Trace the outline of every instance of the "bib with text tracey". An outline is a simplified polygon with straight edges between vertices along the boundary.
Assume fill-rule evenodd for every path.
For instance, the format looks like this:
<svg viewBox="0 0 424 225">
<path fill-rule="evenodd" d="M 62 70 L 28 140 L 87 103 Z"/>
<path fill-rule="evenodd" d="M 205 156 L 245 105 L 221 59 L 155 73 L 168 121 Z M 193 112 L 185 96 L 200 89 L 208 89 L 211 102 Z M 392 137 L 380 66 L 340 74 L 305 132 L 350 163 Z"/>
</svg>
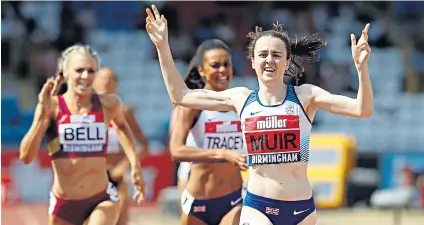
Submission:
<svg viewBox="0 0 424 225">
<path fill-rule="evenodd" d="M 296 115 L 278 115 L 274 116 L 263 116 L 247 118 L 244 123 L 245 137 L 248 154 L 248 166 L 256 165 L 271 164 L 289 163 L 301 161 L 300 150 L 300 136 L 299 117 Z"/>
<path fill-rule="evenodd" d="M 214 149 L 230 149 L 241 150 L 243 146 L 243 139 L 241 127 L 241 121 L 214 121 L 212 122 L 205 122 L 205 133 L 203 143 L 203 148 Z"/>
<path fill-rule="evenodd" d="M 62 150 L 65 152 L 98 152 L 103 151 L 107 140 L 107 130 L 106 125 L 102 122 L 95 123 L 80 123 L 72 124 L 74 123 L 62 124 L 59 125 L 60 142 L 62 145 Z"/>
</svg>

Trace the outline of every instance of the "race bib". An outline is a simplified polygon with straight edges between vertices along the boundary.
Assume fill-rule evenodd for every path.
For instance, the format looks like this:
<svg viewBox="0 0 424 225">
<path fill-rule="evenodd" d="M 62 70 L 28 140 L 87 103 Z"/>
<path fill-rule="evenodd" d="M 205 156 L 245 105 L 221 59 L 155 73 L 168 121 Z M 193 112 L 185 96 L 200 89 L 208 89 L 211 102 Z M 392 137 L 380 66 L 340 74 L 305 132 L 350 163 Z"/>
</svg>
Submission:
<svg viewBox="0 0 424 225">
<path fill-rule="evenodd" d="M 89 145 L 96 144 L 106 144 L 106 132 L 107 128 L 103 122 L 99 122 L 97 123 L 93 123 L 71 124 L 73 123 L 65 124 L 60 124 L 59 126 L 60 142 L 63 144 L 85 144 Z"/>
<path fill-rule="evenodd" d="M 240 121 L 215 121 L 211 122 L 205 122 L 205 133 L 203 143 L 203 148 L 212 149 L 228 149 L 241 150 L 243 147 L 243 139 Z"/>
<path fill-rule="evenodd" d="M 274 164 L 298 162 L 301 161 L 300 150 L 300 136 L 299 117 L 296 115 L 280 115 L 276 116 L 263 116 L 247 118 L 244 125 L 246 145 L 248 153 L 248 166 L 254 165 Z"/>
<path fill-rule="evenodd" d="M 103 151 L 105 143 L 106 145 L 107 130 L 105 125 L 102 121 L 98 123 L 94 123 L 72 124 L 73 123 L 59 125 L 60 142 L 62 145 L 62 150 L 65 152 L 98 152 Z"/>
</svg>

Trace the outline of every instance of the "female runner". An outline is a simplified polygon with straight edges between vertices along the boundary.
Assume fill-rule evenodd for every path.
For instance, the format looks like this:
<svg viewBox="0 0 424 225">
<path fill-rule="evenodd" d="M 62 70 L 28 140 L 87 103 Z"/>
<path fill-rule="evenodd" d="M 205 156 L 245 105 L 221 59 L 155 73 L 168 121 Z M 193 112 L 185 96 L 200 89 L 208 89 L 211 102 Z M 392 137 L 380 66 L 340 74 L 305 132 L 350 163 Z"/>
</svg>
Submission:
<svg viewBox="0 0 424 225">
<path fill-rule="evenodd" d="M 174 64 L 168 42 L 167 22 L 163 15 L 160 15 L 156 7 L 152 6 L 154 15 L 147 8 L 146 28 L 157 50 L 164 80 L 171 99 L 174 104 L 196 109 L 231 111 L 237 112 L 241 120 L 248 153 L 247 161 L 250 168 L 248 186 L 248 191 L 244 200 L 240 221 L 241 225 L 271 224 L 284 225 L 317 225 L 317 217 L 311 187 L 307 177 L 307 168 L 309 157 L 309 139 L 311 128 L 311 122 L 317 109 L 321 109 L 337 115 L 365 118 L 371 117 L 373 112 L 373 96 L 367 63 L 371 50 L 367 43 L 369 24 L 367 24 L 358 42 L 353 34 L 351 35 L 352 55 L 358 73 L 359 87 L 356 99 L 330 93 L 314 85 L 304 84 L 298 87 L 291 85 L 286 85 L 282 82 L 284 73 L 290 67 L 298 67 L 292 62 L 293 56 L 300 56 L 309 59 L 315 58 L 315 52 L 327 45 L 315 36 L 290 40 L 287 33 L 280 24 L 274 25 L 273 29 L 264 31 L 257 27 L 255 32 L 248 34 L 251 41 L 248 49 L 253 68 L 258 76 L 259 88 L 252 91 L 244 87 L 238 87 L 219 92 L 205 89 L 189 89 L 181 78 Z"/>
<path fill-rule="evenodd" d="M 119 141 L 117 133 L 113 125 L 109 124 L 108 135 L 107 161 L 109 181 L 118 189 L 118 196 L 120 200 L 119 215 L 118 221 L 115 225 L 126 225 L 129 221 L 129 208 L 130 204 L 129 199 L 129 186 L 128 182 L 125 178 L 126 173 L 129 168 L 129 162 L 126 158 Z M 117 89 L 117 78 L 114 72 L 109 68 L 101 68 L 97 73 L 93 86 L 98 94 L 115 94 Z M 132 108 L 126 105 L 123 108 L 124 112 L 124 116 L 130 127 L 132 132 L 140 147 L 136 149 L 138 158 L 145 156 L 148 152 L 148 140 L 144 135 L 135 118 Z"/>
<path fill-rule="evenodd" d="M 58 71 L 59 75 L 67 79 L 68 89 L 63 95 L 53 96 L 52 92 L 59 89 L 52 78 L 47 80 L 38 97 L 39 102 L 35 110 L 34 120 L 30 129 L 23 139 L 20 146 L 20 159 L 28 165 L 36 156 L 44 134 L 48 144 L 48 150 L 52 160 L 52 166 L 54 173 L 54 180 L 50 195 L 49 212 L 49 225 L 82 225 L 85 220 L 87 225 L 115 225 L 118 214 L 118 198 L 116 189 L 108 180 L 106 169 L 107 125 L 113 120 L 121 143 L 131 166 L 131 177 L 137 191 L 134 196 L 137 201 L 141 201 L 144 194 L 145 185 L 139 161 L 135 153 L 130 129 L 121 113 L 121 104 L 119 98 L 115 95 L 98 95 L 93 93 L 92 88 L 94 77 L 99 65 L 99 59 L 96 52 L 88 46 L 76 45 L 65 50 L 59 60 Z"/>
<path fill-rule="evenodd" d="M 190 175 L 186 185 L 186 189 L 181 195 L 182 219 L 182 224 L 191 225 L 216 225 L 223 224 L 227 225 L 239 223 L 242 201 L 241 193 L 242 185 L 242 180 L 239 167 L 245 169 L 246 157 L 242 155 L 241 151 L 243 144 L 240 122 L 235 111 L 216 111 L 198 110 L 177 106 L 174 111 L 177 111 L 170 142 L 170 148 L 173 158 L 191 164 Z M 207 90 L 222 91 L 228 89 L 232 76 L 232 67 L 230 51 L 229 47 L 221 41 L 215 39 L 205 41 L 200 45 L 190 64 L 185 82 L 190 89 L 196 89 L 203 88 Z"/>
</svg>

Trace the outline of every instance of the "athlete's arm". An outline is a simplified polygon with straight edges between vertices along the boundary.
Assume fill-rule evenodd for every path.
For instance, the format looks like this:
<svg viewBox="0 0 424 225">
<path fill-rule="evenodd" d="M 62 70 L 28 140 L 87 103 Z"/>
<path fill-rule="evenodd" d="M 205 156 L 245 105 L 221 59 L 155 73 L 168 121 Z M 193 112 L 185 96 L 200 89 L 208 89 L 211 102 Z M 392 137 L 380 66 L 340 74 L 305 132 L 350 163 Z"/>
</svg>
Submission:
<svg viewBox="0 0 424 225">
<path fill-rule="evenodd" d="M 177 120 L 177 116 L 178 112 L 177 107 L 179 106 L 174 106 L 172 112 L 171 111 L 171 116 L 169 125 L 168 129 L 169 137 L 172 135 L 173 127 L 174 129 Z"/>
<path fill-rule="evenodd" d="M 362 81 L 360 80 L 359 88 L 356 99 L 340 95 L 332 94 L 325 90 L 319 87 L 312 85 L 305 84 L 309 87 L 312 98 L 311 105 L 334 114 L 339 115 L 362 118 L 368 118 L 372 116 L 373 110 L 373 97 L 371 85 L 369 79 L 368 73 L 364 76 L 360 76 L 362 79 Z"/>
<path fill-rule="evenodd" d="M 50 124 L 50 120 L 46 118 L 38 118 L 37 115 L 39 115 L 42 109 L 42 105 L 38 104 L 35 111 L 35 115 L 31 127 L 22 140 L 20 144 L 19 155 L 20 160 L 24 163 L 27 164 L 31 163 L 37 155 L 44 135 L 48 128 Z"/>
<path fill-rule="evenodd" d="M 176 106 L 173 111 L 177 110 L 177 112 L 173 112 L 173 118 L 175 115 L 175 121 L 172 127 L 172 132 L 170 140 L 170 151 L 172 156 L 174 160 L 181 161 L 194 162 L 192 161 L 201 162 L 205 162 L 219 160 L 224 160 L 224 150 L 218 149 L 204 149 L 200 148 L 192 147 L 185 145 L 186 140 L 191 128 L 192 128 L 192 124 L 196 116 L 198 116 L 198 110 L 195 110 L 188 108 L 180 106 Z"/>
<path fill-rule="evenodd" d="M 220 92 L 200 89 L 194 90 L 188 89 L 177 69 L 174 62 L 168 40 L 168 31 L 167 22 L 164 16 L 160 14 L 156 6 L 152 5 L 153 14 L 150 9 L 146 9 L 147 16 L 146 21 L 146 30 L 156 47 L 162 73 L 167 90 L 172 102 L 177 105 L 181 105 L 189 108 L 209 110 L 220 111 L 236 111 L 242 108 L 243 101 L 250 92 L 247 88 L 235 88 Z"/>
<path fill-rule="evenodd" d="M 127 158 L 128 158 L 131 169 L 131 179 L 136 191 L 132 199 L 137 199 L 139 203 L 144 198 L 145 194 L 145 189 L 146 185 L 143 174 L 139 159 L 134 148 L 133 135 L 130 128 L 125 119 L 123 112 L 121 100 L 115 94 L 104 96 L 102 102 L 105 106 L 109 108 L 109 115 L 112 120 L 112 124 L 116 130 L 120 144 L 122 145 L 124 153 L 125 153 Z"/>
<path fill-rule="evenodd" d="M 108 109 L 109 115 L 111 119 L 112 124 L 116 131 L 119 141 L 122 146 L 124 152 L 131 166 L 138 166 L 140 162 L 139 161 L 135 149 L 133 139 L 133 135 L 123 113 L 123 109 L 121 101 L 115 94 L 111 94 L 101 96 L 102 104 Z"/>
<path fill-rule="evenodd" d="M 128 106 L 124 106 L 123 108 L 126 121 L 127 121 L 130 128 L 135 138 L 138 142 L 140 145 L 140 149 L 136 152 L 140 155 L 143 156 L 147 154 L 148 152 L 148 140 L 144 134 L 137 121 L 134 115 L 134 112 L 132 108 Z"/>
<path fill-rule="evenodd" d="M 148 152 L 148 141 L 138 124 L 134 116 L 132 108 L 128 106 L 123 107 L 125 118 L 131 130 L 134 137 L 139 143 L 141 148 L 136 150 L 137 157 L 139 158 L 146 155 Z M 110 169 L 110 174 L 112 178 L 122 178 L 125 174 L 130 166 L 127 158 L 124 158 L 119 162 L 114 167 Z M 111 124 L 115 127 L 117 125 L 113 125 L 114 123 Z"/>
<path fill-rule="evenodd" d="M 52 96 L 52 88 L 55 84 L 53 78 L 49 78 L 44 85 L 38 96 L 38 103 L 35 110 L 34 117 L 31 127 L 22 140 L 20 144 L 19 152 L 19 156 L 20 160 L 26 164 L 30 163 L 37 156 L 44 135 L 50 125 L 50 119 L 54 113 L 54 109 L 55 101 Z"/>
<path fill-rule="evenodd" d="M 355 34 L 351 34 L 351 47 L 353 60 L 358 73 L 359 83 L 358 91 L 356 99 L 349 98 L 344 96 L 330 94 L 322 89 L 315 86 L 311 88 L 312 97 L 312 102 L 316 107 L 330 112 L 335 114 L 355 117 L 368 118 L 372 116 L 373 112 L 373 93 L 367 65 L 371 50 L 368 44 L 368 31 L 371 24 L 367 24 L 364 29 L 360 38 L 357 43 Z"/>
</svg>

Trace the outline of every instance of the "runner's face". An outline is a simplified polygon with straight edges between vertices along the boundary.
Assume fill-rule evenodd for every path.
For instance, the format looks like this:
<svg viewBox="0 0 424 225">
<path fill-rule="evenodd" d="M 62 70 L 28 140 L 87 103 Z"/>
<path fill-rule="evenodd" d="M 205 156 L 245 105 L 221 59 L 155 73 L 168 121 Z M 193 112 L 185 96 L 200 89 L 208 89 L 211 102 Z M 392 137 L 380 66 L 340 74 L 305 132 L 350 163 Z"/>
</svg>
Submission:
<svg viewBox="0 0 424 225">
<path fill-rule="evenodd" d="M 283 40 L 279 38 L 271 36 L 263 36 L 258 39 L 255 45 L 254 50 L 254 57 L 252 60 L 252 67 L 255 71 L 258 77 L 259 81 L 266 85 L 271 85 L 276 82 L 283 82 L 284 73 L 287 69 L 290 61 L 287 58 L 287 50 L 286 45 Z"/>
<path fill-rule="evenodd" d="M 78 95 L 87 95 L 91 94 L 92 90 L 92 86 L 96 72 L 98 69 L 98 65 L 96 60 L 93 56 L 78 53 L 74 53 L 76 54 L 71 55 L 68 61 L 64 72 L 64 76 L 68 79 L 68 84 L 69 90 L 74 91 Z"/>
<path fill-rule="evenodd" d="M 231 56 L 226 50 L 222 49 L 212 49 L 204 52 L 203 62 L 202 66 L 198 70 L 200 75 L 205 79 L 206 83 L 206 88 L 211 89 L 217 91 L 222 91 L 228 89 L 233 73 L 232 65 Z"/>
</svg>

